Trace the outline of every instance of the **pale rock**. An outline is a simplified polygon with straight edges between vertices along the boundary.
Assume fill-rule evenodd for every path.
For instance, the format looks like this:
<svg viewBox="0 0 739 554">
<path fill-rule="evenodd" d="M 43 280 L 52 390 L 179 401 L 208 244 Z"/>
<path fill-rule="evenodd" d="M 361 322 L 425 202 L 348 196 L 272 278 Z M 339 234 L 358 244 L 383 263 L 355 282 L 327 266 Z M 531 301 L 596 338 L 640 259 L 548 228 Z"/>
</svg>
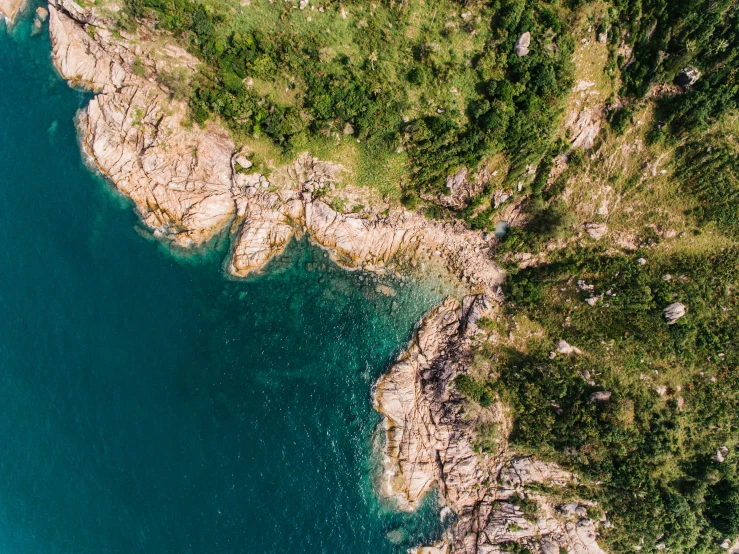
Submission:
<svg viewBox="0 0 739 554">
<path fill-rule="evenodd" d="M 722 463 L 725 461 L 725 452 L 722 451 L 722 449 L 718 449 L 720 450 L 717 450 L 713 458 L 715 462 Z M 727 451 L 728 453 L 728 448 Z"/>
<path fill-rule="evenodd" d="M 668 325 L 671 325 L 681 318 L 685 316 L 686 312 L 686 307 L 682 303 L 676 302 L 671 304 L 664 308 L 663 313 Z"/>
<path fill-rule="evenodd" d="M 582 517 L 587 517 L 587 511 L 585 507 L 580 505 L 577 503 L 568 503 L 560 506 L 560 510 L 563 514 L 568 515 L 574 515 Z"/>
<path fill-rule="evenodd" d="M 563 340 L 559 340 L 557 344 L 557 352 L 564 354 L 571 354 L 575 353 L 577 354 L 581 354 L 581 351 L 577 348 L 572 346 Z"/>
<path fill-rule="evenodd" d="M 608 229 L 607 224 L 603 223 L 591 223 L 593 222 L 584 224 L 584 229 L 591 238 L 598 240 L 602 238 L 606 233 Z"/>
<path fill-rule="evenodd" d="M 234 164 L 238 164 L 242 169 L 248 169 L 252 167 L 252 163 L 244 154 L 239 154 L 233 157 Z"/>
<path fill-rule="evenodd" d="M 581 148 L 584 150 L 590 150 L 594 145 L 595 139 L 600 131 L 603 119 L 603 112 L 601 107 L 585 107 L 581 110 L 573 110 L 569 112 L 565 122 L 565 126 L 569 131 L 571 147 L 576 148 Z"/>
<path fill-rule="evenodd" d="M 514 46 L 514 53 L 519 57 L 525 56 L 529 53 L 529 49 L 531 41 L 531 34 L 527 31 L 520 36 L 516 42 Z"/>
<path fill-rule="evenodd" d="M 6 18 L 10 23 L 14 22 L 16 17 L 23 7 L 25 3 L 25 0 L 0 0 L 0 17 Z"/>
<path fill-rule="evenodd" d="M 591 394 L 589 398 L 590 402 L 600 402 L 609 400 L 613 394 L 609 391 L 599 391 Z"/>
</svg>

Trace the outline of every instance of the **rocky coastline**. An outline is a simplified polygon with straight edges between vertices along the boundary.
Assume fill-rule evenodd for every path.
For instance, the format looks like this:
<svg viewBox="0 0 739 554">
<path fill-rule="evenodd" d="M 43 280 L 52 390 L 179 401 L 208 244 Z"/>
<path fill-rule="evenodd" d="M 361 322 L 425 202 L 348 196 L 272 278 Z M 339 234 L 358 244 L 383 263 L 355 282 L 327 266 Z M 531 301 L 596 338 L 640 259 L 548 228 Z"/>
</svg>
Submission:
<svg viewBox="0 0 739 554">
<path fill-rule="evenodd" d="M 435 222 L 399 208 L 375 211 L 368 216 L 336 211 L 325 195 L 331 184 L 341 181 L 344 168 L 303 153 L 295 162 L 265 175 L 250 171 L 248 159 L 224 130 L 213 123 L 201 128 L 188 122 L 187 105 L 155 77 L 173 69 L 194 72 L 198 61 L 171 41 L 157 39 L 155 30 L 142 26 L 135 35 L 116 30 L 114 19 L 68 0 L 52 0 L 48 9 L 54 66 L 70 84 L 93 92 L 93 97 L 77 118 L 81 146 L 89 164 L 134 202 L 141 219 L 158 237 L 184 249 L 202 246 L 221 232 L 229 232 L 233 240 L 227 271 L 238 278 L 260 270 L 297 235 L 306 234 L 343 267 L 385 271 L 403 263 L 413 267 L 425 262 L 439 264 L 459 279 L 470 293 L 461 302 L 450 298 L 423 318 L 407 350 L 377 383 L 373 401 L 384 418 L 386 463 L 381 492 L 395 499 L 401 508 L 412 509 L 431 487 L 439 488 L 443 500 L 457 513 L 457 519 L 439 544 L 417 548 L 418 554 L 505 552 L 505 543 L 519 543 L 534 552 L 557 554 L 562 549 L 579 554 L 603 554 L 596 542 L 597 524 L 588 519 L 585 506 L 573 502 L 561 503 L 557 495 L 540 492 L 544 486 L 560 489 L 578 481 L 576 477 L 552 465 L 509 453 L 505 442 L 510 425 L 503 406 L 495 405 L 481 414 L 470 414 L 464 397 L 455 390 L 454 378 L 468 369 L 474 342 L 479 339 L 478 319 L 495 311 L 503 299 L 499 288 L 505 276 L 490 255 L 495 239 L 459 224 Z M 480 454 L 474 449 L 475 431 L 480 418 L 496 423 L 503 432 L 497 455 Z M 537 505 L 536 518 L 525 516 L 512 498 L 526 498 Z"/>
<path fill-rule="evenodd" d="M 15 20 L 17 16 L 24 6 L 25 4 L 25 0 L 0 0 L 0 18 L 5 18 L 8 24 L 12 24 Z"/>
<path fill-rule="evenodd" d="M 496 310 L 502 299 L 478 295 L 465 297 L 462 302 L 449 298 L 423 318 L 407 350 L 377 383 L 374 396 L 375 408 L 384 415 L 385 461 L 382 494 L 395 499 L 401 509 L 413 509 L 430 488 L 438 487 L 443 499 L 456 513 L 457 519 L 438 543 L 411 550 L 411 554 L 503 554 L 513 542 L 533 552 L 548 554 L 566 552 L 580 554 L 605 554 L 596 541 L 598 525 L 610 525 L 606 520 L 594 522 L 587 516 L 590 503 L 566 498 L 565 490 L 577 486 L 577 476 L 552 464 L 510 452 L 507 446 L 510 424 L 504 406 L 497 404 L 478 413 L 471 413 L 464 398 L 456 389 L 453 378 L 466 372 L 471 363 L 473 345 L 481 333 L 476 324 L 482 316 Z M 482 454 L 474 448 L 477 425 L 480 421 L 497 426 L 499 439 L 497 454 Z"/>
<path fill-rule="evenodd" d="M 416 264 L 422 256 L 439 262 L 476 292 L 494 293 L 504 276 L 488 253 L 494 239 L 453 224 L 429 222 L 421 216 L 398 208 L 364 217 L 351 213 L 339 213 L 320 197 L 327 185 L 341 179 L 342 166 L 318 160 L 305 152 L 293 164 L 275 169 L 270 176 L 245 172 L 237 161 L 245 158 L 225 131 L 211 123 L 202 129 L 187 122 L 187 105 L 172 97 L 166 87 L 155 80 L 156 73 L 173 68 L 193 71 L 198 62 L 175 44 L 154 42 L 145 29 L 137 36 L 113 33 L 114 22 L 68 0 L 51 3 L 49 21 L 54 63 L 62 77 L 72 85 L 94 92 L 88 106 L 77 115 L 81 146 L 91 166 L 108 178 L 120 192 L 132 199 L 143 221 L 156 235 L 181 247 L 199 247 L 227 228 L 235 238 L 228 271 L 239 278 L 261 269 L 273 256 L 281 252 L 294 234 L 308 233 L 313 241 L 328 250 L 336 261 L 346 267 L 372 269 L 386 265 L 396 257 Z"/>
</svg>

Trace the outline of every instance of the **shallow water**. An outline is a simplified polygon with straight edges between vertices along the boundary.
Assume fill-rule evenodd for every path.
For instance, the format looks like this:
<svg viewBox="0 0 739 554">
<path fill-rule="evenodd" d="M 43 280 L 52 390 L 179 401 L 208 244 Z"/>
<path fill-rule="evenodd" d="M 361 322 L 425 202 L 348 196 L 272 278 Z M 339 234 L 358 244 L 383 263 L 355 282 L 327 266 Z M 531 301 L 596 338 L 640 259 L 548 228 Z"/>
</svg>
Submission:
<svg viewBox="0 0 739 554">
<path fill-rule="evenodd" d="M 336 269 L 321 250 L 297 243 L 262 276 L 242 283 L 224 278 L 219 253 L 178 260 L 141 230 L 130 207 L 82 164 L 72 119 L 87 97 L 68 88 L 52 71 L 47 33 L 31 37 L 28 19 L 7 35 L 0 21 L 0 528 L 0 553 L 195 553 L 218 552 L 394 553 L 439 534 L 439 509 L 432 497 L 417 514 L 398 514 L 377 500 L 372 483 L 377 473 L 372 444 L 380 417 L 371 409 L 371 386 L 405 343 L 417 318 L 442 297 L 437 290 L 394 283 L 397 297 L 378 295 L 372 276 Z"/>
</svg>

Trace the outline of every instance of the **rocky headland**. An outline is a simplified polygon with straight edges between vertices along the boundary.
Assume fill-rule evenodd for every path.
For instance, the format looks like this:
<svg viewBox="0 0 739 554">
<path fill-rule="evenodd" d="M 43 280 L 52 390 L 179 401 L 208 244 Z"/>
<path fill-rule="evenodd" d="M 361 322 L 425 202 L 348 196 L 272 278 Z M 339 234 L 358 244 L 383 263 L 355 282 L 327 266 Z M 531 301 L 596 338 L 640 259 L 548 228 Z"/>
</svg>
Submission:
<svg viewBox="0 0 739 554">
<path fill-rule="evenodd" d="M 439 488 L 443 500 L 457 513 L 457 519 L 439 544 L 418 549 L 419 553 L 493 553 L 505 551 L 504 544 L 515 542 L 537 552 L 556 554 L 562 549 L 580 554 L 602 554 L 595 540 L 597 525 L 587 518 L 586 508 L 578 503 L 557 501 L 562 495 L 540 492 L 545 486 L 559 490 L 577 482 L 577 477 L 552 465 L 510 453 L 506 445 L 510 423 L 501 404 L 474 414 L 454 385 L 454 377 L 468 370 L 474 341 L 479 340 L 478 319 L 495 310 L 502 300 L 500 288 L 504 275 L 491 256 L 494 238 L 456 223 L 435 222 L 401 208 L 379 209 L 364 214 L 342 213 L 331 206 L 329 190 L 343 178 L 344 168 L 304 153 L 288 166 L 277 168 L 268 176 L 252 171 L 247 152 L 238 149 L 229 134 L 214 123 L 201 128 L 189 121 L 186 105 L 157 76 L 175 70 L 194 73 L 198 61 L 170 40 L 143 24 L 134 35 L 117 29 L 112 13 L 81 7 L 71 0 L 52 0 L 48 12 L 54 64 L 69 84 L 94 92 L 88 106 L 77 115 L 80 143 L 89 163 L 134 203 L 143 222 L 160 238 L 182 248 L 201 247 L 223 232 L 233 237 L 228 271 L 238 278 L 260 270 L 297 235 L 306 234 L 344 267 L 379 271 L 401 264 L 413 267 L 430 263 L 441 264 L 471 292 L 462 302 L 449 298 L 421 321 L 408 349 L 376 384 L 375 406 L 384 415 L 385 467 L 381 489 L 403 508 L 412 509 L 431 487 Z M 481 454 L 473 447 L 479 421 L 495 422 L 501 431 L 498 454 Z M 524 513 L 514 499 L 523 499 L 537 507 Z"/>
<path fill-rule="evenodd" d="M 506 444 L 510 426 L 504 406 L 497 404 L 476 413 L 468 408 L 468 401 L 456 389 L 453 378 L 467 372 L 470 365 L 472 345 L 481 333 L 476 324 L 481 317 L 495 309 L 502 299 L 478 295 L 465 297 L 462 302 L 449 298 L 423 318 L 407 350 L 377 383 L 374 397 L 376 409 L 384 415 L 385 453 L 382 493 L 394 499 L 401 508 L 412 509 L 431 487 L 438 487 L 443 499 L 456 513 L 457 519 L 439 543 L 415 549 L 416 554 L 496 554 L 509 551 L 510 543 L 518 543 L 533 552 L 557 554 L 563 551 L 580 554 L 604 554 L 596 541 L 598 525 L 608 525 L 607 521 L 594 522 L 588 518 L 588 503 L 566 498 L 565 490 L 577 485 L 577 476 L 556 466 L 510 452 Z M 496 454 L 481 453 L 474 446 L 479 422 L 496 426 L 499 438 Z"/>
<path fill-rule="evenodd" d="M 432 223 L 419 215 L 398 208 L 364 217 L 354 213 L 339 213 L 321 198 L 328 185 L 341 179 L 343 167 L 303 154 L 291 165 L 277 168 L 269 177 L 243 169 L 250 164 L 225 131 L 212 123 L 203 129 L 188 123 L 186 102 L 174 99 L 169 90 L 155 79 L 158 73 L 175 68 L 192 72 L 198 63 L 192 56 L 172 43 L 153 40 L 153 31 L 141 28 L 136 36 L 115 32 L 113 20 L 84 9 L 69 0 L 62 0 L 50 4 L 50 28 L 55 66 L 68 83 L 96 93 L 78 117 L 79 138 L 89 163 L 111 181 L 119 191 L 132 199 L 144 223 L 158 236 L 180 247 L 200 247 L 221 232 L 230 231 L 235 239 L 228 268 L 234 276 L 242 277 L 261 268 L 275 255 L 281 252 L 295 234 L 308 233 L 313 241 L 328 250 L 337 262 L 346 267 L 373 269 L 399 258 L 415 264 L 422 256 L 439 261 L 476 291 L 494 293 L 504 276 L 488 253 L 495 239 L 469 230 L 460 224 Z"/>
</svg>

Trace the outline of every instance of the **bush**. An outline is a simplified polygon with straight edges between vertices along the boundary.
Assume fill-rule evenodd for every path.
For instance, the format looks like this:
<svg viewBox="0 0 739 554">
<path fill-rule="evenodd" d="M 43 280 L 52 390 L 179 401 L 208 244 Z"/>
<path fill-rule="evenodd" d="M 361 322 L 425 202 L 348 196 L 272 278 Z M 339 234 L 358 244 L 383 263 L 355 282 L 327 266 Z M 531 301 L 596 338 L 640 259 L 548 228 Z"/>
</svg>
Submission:
<svg viewBox="0 0 739 554">
<path fill-rule="evenodd" d="M 456 377 L 454 381 L 456 387 L 460 394 L 477 403 L 484 408 L 488 408 L 492 405 L 493 399 L 492 395 L 486 387 L 472 379 L 469 375 L 463 374 Z"/>
</svg>

